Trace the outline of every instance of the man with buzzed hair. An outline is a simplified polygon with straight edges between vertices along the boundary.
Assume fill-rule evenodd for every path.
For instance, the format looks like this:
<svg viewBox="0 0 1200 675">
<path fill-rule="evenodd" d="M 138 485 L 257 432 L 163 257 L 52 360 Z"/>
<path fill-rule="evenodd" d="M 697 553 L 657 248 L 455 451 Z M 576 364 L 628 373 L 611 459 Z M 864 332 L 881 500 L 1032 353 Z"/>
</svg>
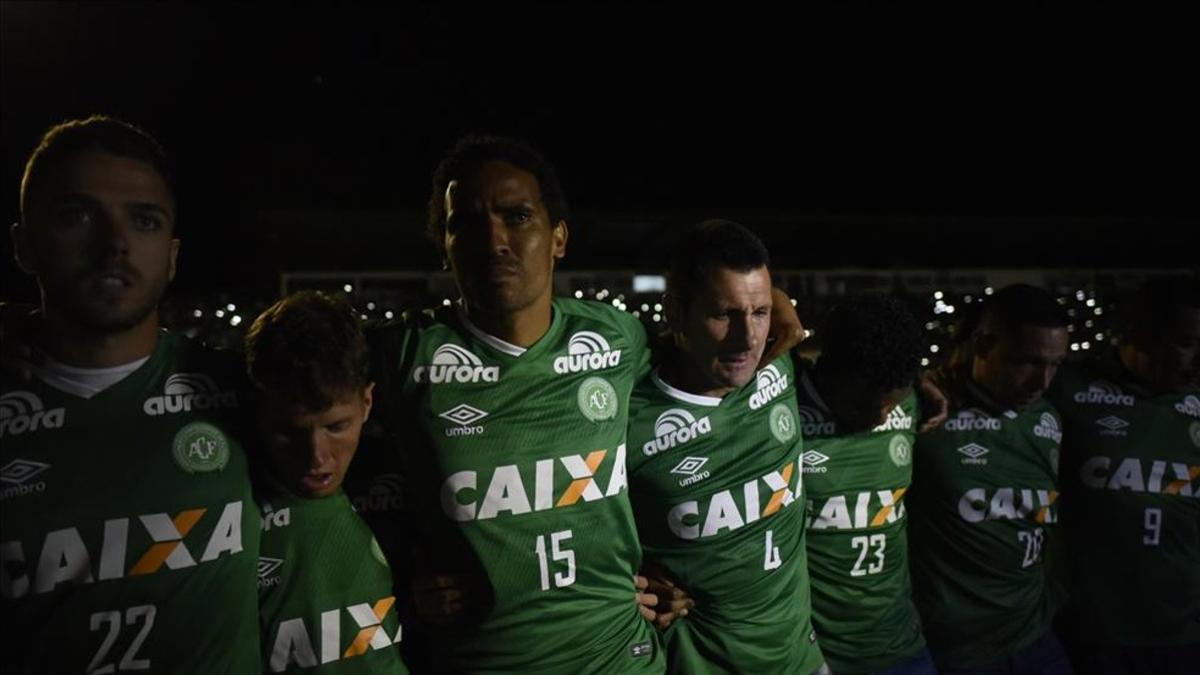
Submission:
<svg viewBox="0 0 1200 675">
<path fill-rule="evenodd" d="M 4 486 L 0 516 L 0 658 L 6 672 L 120 672 L 132 670 L 179 673 L 255 672 L 259 667 L 255 586 L 259 520 L 241 442 L 248 435 L 242 359 L 214 352 L 159 328 L 158 305 L 175 272 L 179 245 L 175 197 L 163 149 L 145 131 L 110 117 L 65 122 L 49 130 L 28 161 L 21 190 L 21 221 L 11 229 L 18 265 L 38 278 L 42 305 L 21 336 L 43 356 L 31 382 L 0 373 L 0 472 Z"/>
<path fill-rule="evenodd" d="M 1200 286 L 1194 276 L 1153 279 L 1123 306 L 1124 319 L 1115 354 L 1062 368 L 1047 396 L 1062 413 L 1064 423 L 1062 461 L 1062 523 L 1068 544 L 1071 599 L 1060 623 L 1076 671 L 1089 674 L 1194 673 L 1200 658 L 1200 494 Z"/>
<path fill-rule="evenodd" d="M 1065 653 L 1049 628 L 1064 596 L 1053 582 L 1045 557 L 1058 528 L 1058 463 L 1062 432 L 1061 416 L 1043 397 L 1067 353 L 1068 321 L 1064 310 L 1047 291 L 1019 283 L 1000 290 L 988 299 L 970 338 L 969 361 L 939 374 L 953 405 L 949 419 L 938 429 L 918 438 L 909 503 L 913 596 L 924 622 L 925 636 L 940 673 L 1002 673 L 1051 675 L 1071 672 Z"/>
<path fill-rule="evenodd" d="M 670 673 L 811 673 L 827 671 L 812 629 L 804 523 L 804 497 L 800 461 L 802 443 L 795 404 L 795 372 L 788 353 L 759 368 L 771 320 L 772 287 L 767 250 L 754 234 L 732 221 L 701 222 L 681 235 L 674 248 L 666 291 L 666 313 L 672 341 L 658 368 L 635 388 L 631 401 L 629 472 L 631 495 L 649 575 L 686 590 L 696 604 L 664 633 Z"/>
</svg>

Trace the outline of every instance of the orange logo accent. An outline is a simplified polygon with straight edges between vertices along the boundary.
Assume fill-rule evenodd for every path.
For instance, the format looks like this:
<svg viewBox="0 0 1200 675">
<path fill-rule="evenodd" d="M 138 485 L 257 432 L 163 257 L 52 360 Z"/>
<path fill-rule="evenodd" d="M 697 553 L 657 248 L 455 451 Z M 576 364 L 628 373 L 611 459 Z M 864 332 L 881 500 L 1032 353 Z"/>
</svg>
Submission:
<svg viewBox="0 0 1200 675">
<path fill-rule="evenodd" d="M 589 485 L 593 482 L 595 473 L 598 469 L 606 454 L 606 450 L 597 450 L 590 453 L 585 460 L 585 463 L 592 473 L 591 476 L 575 479 L 569 486 L 557 503 L 556 507 L 568 506 L 577 502 Z"/>
<path fill-rule="evenodd" d="M 1049 503 L 1046 505 L 1040 508 L 1035 517 L 1035 522 L 1040 523 L 1046 523 L 1050 513 L 1050 508 L 1056 501 L 1059 494 L 1057 491 L 1049 491 Z"/>
<path fill-rule="evenodd" d="M 172 521 L 179 534 L 179 539 L 172 541 L 156 543 L 151 546 L 130 571 L 130 575 L 140 575 L 152 573 L 158 570 L 175 549 L 182 543 L 182 538 L 186 536 L 205 513 L 207 509 L 194 509 L 181 512 Z"/>
<path fill-rule="evenodd" d="M 871 527 L 877 527 L 883 525 L 897 504 L 901 502 L 903 496 L 906 492 L 907 488 L 900 488 L 892 492 L 892 504 L 888 505 L 884 505 L 871 521 Z"/>
<path fill-rule="evenodd" d="M 782 507 L 784 500 L 787 495 L 791 481 L 794 465 L 793 463 L 789 463 L 780 471 L 785 487 L 774 492 L 762 513 L 762 517 L 766 517 L 772 515 Z"/>
<path fill-rule="evenodd" d="M 1189 469 L 1189 478 L 1185 480 L 1174 480 L 1164 489 L 1163 494 L 1174 495 L 1178 495 L 1183 488 L 1200 476 L 1200 466 L 1191 466 Z"/>
<path fill-rule="evenodd" d="M 395 602 L 394 596 L 389 596 L 376 602 L 372 608 L 373 613 L 378 620 L 379 624 L 362 628 L 344 654 L 342 658 L 350 658 L 365 653 L 376 633 L 381 627 L 384 618 Z"/>
</svg>

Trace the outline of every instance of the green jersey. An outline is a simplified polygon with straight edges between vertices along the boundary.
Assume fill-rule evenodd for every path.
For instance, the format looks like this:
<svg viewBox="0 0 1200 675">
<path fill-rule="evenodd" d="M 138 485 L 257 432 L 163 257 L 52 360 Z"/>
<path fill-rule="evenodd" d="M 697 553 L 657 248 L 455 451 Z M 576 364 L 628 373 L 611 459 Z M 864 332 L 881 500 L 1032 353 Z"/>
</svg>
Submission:
<svg viewBox="0 0 1200 675">
<path fill-rule="evenodd" d="M 1062 462 L 1062 522 L 1068 545 L 1073 593 L 1067 622 L 1082 640 L 1120 646 L 1153 646 L 1200 642 L 1200 391 L 1154 395 L 1129 382 L 1129 377 L 1116 362 L 1092 362 L 1061 368 L 1050 394 L 1065 423 Z"/>
<path fill-rule="evenodd" d="M 81 398 L 38 382 L 0 381 L 0 586 L 4 672 L 113 672 L 131 670 L 178 673 L 252 672 L 260 667 L 254 582 L 259 543 L 259 519 L 241 443 L 248 429 L 239 409 L 246 394 L 241 357 L 213 352 L 186 339 L 163 331 L 151 356 L 130 375 L 90 398 Z"/>
<path fill-rule="evenodd" d="M 795 383 L 791 357 L 785 356 L 759 371 L 755 381 L 722 398 L 693 395 L 676 389 L 653 374 L 636 387 L 631 403 L 629 473 L 631 497 L 646 560 L 666 568 L 697 604 L 687 617 L 675 622 L 666 635 L 669 670 L 680 673 L 812 673 L 824 662 L 812 631 L 803 513 L 804 509 L 800 460 L 802 444 L 795 407 Z"/>
<path fill-rule="evenodd" d="M 478 612 L 441 639 L 455 670 L 594 673 L 662 671 L 664 661 L 652 627 L 640 616 L 634 600 L 633 576 L 641 559 L 627 488 L 626 441 L 629 396 L 634 383 L 647 372 L 649 356 L 644 330 L 634 317 L 603 305 L 557 299 L 547 334 L 526 350 L 481 332 L 453 307 L 418 316 L 371 333 L 380 400 L 405 459 L 405 506 L 420 534 L 415 543 L 421 566 L 432 572 L 479 579 L 490 597 L 463 601 Z"/>
<path fill-rule="evenodd" d="M 920 653 L 924 645 L 918 615 L 911 598 L 904 498 L 910 484 L 917 411 L 916 395 L 910 396 L 890 412 L 884 424 L 866 432 L 840 433 L 833 415 L 814 386 L 808 367 L 799 370 L 798 409 L 807 448 L 803 455 L 804 484 L 807 495 L 808 550 L 814 622 L 823 653 L 834 673 L 883 670 Z"/>
<path fill-rule="evenodd" d="M 1044 635 L 1062 598 L 1049 586 L 1042 548 L 1057 527 L 1057 467 L 1062 436 L 1060 419 L 1054 408 L 1043 399 L 1018 412 L 1000 407 L 970 381 L 962 394 L 963 405 L 954 409 L 942 427 L 918 438 L 912 490 L 909 495 L 913 596 L 923 619 L 925 636 L 939 665 L 967 668 L 1003 659 Z"/>
<path fill-rule="evenodd" d="M 262 537 L 258 579 L 264 672 L 375 673 L 407 674 L 399 652 L 402 633 L 394 596 L 390 569 L 371 531 L 355 512 L 344 492 L 320 499 L 302 499 L 275 489 L 269 501 L 262 502 Z"/>
</svg>

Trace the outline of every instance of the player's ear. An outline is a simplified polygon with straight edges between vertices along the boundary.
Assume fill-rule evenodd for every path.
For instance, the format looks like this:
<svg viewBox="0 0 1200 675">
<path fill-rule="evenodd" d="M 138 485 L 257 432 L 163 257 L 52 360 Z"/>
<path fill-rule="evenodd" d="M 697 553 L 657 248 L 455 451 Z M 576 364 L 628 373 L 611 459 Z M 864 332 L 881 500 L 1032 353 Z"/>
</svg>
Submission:
<svg viewBox="0 0 1200 675">
<path fill-rule="evenodd" d="M 561 260 L 565 257 L 568 238 L 569 230 L 566 220 L 559 220 L 552 228 L 552 255 L 555 260 Z"/>
<path fill-rule="evenodd" d="M 15 222 L 10 229 L 10 237 L 14 252 L 14 261 L 21 270 L 30 275 L 36 275 L 37 267 L 32 245 L 29 238 L 28 228 L 20 222 Z"/>
<path fill-rule="evenodd" d="M 369 382 L 364 388 L 362 393 L 364 406 L 363 422 L 365 423 L 369 418 L 373 402 L 373 391 L 375 384 L 374 382 Z"/>
</svg>

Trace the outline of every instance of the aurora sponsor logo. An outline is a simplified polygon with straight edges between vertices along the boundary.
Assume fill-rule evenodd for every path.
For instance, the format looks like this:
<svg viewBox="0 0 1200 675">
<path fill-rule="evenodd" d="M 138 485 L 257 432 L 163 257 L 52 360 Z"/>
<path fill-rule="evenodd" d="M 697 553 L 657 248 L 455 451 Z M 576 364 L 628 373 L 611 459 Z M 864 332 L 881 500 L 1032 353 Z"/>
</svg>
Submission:
<svg viewBox="0 0 1200 675">
<path fill-rule="evenodd" d="M 801 454 L 802 472 L 806 474 L 811 473 L 826 473 L 829 467 L 821 466 L 830 459 L 829 457 L 815 449 L 811 449 Z"/>
<path fill-rule="evenodd" d="M 556 357 L 553 363 L 555 373 L 562 374 L 577 373 L 598 370 L 615 367 L 620 364 L 621 350 L 612 350 L 607 340 L 599 334 L 591 331 L 581 331 L 572 335 L 568 343 L 567 355 Z"/>
<path fill-rule="evenodd" d="M 202 410 L 238 407 L 236 392 L 223 392 L 212 378 L 202 373 L 176 373 L 168 377 L 164 385 L 164 395 L 147 398 L 143 406 L 145 414 L 152 416 Z"/>
<path fill-rule="evenodd" d="M 365 494 L 357 495 L 351 500 L 355 510 L 361 513 L 388 511 L 399 511 L 403 509 L 403 480 L 401 475 L 397 473 L 385 473 L 377 476 L 372 480 Z"/>
<path fill-rule="evenodd" d="M 50 468 L 51 464 L 21 459 L 15 459 L 0 469 L 0 483 L 5 484 L 0 490 L 0 499 L 23 496 L 37 492 L 44 492 L 46 488 L 46 481 L 29 482 L 35 477 Z"/>
<path fill-rule="evenodd" d="M 484 427 L 475 423 L 480 421 L 487 417 L 489 413 L 466 404 L 461 404 L 439 414 L 438 416 L 459 426 L 449 427 L 444 430 L 446 437 L 481 435 L 484 431 Z"/>
<path fill-rule="evenodd" d="M 45 410 L 42 402 L 34 393 L 26 391 L 14 391 L 0 396 L 0 437 L 17 435 L 41 430 L 62 428 L 65 420 L 65 407 Z"/>
<path fill-rule="evenodd" d="M 1061 443 L 1062 435 L 1058 421 L 1051 413 L 1043 413 L 1040 418 L 1038 424 L 1034 426 L 1033 431 L 1035 436 L 1052 440 L 1057 443 Z"/>
<path fill-rule="evenodd" d="M 459 383 L 498 382 L 500 371 L 499 366 L 484 366 L 480 358 L 463 347 L 452 343 L 445 343 L 435 350 L 430 364 L 417 366 L 413 372 L 413 380 L 419 383 L 440 384 Z"/>
<path fill-rule="evenodd" d="M 703 466 L 710 460 L 706 457 L 686 457 L 671 470 L 670 473 L 685 476 L 679 482 L 680 487 L 685 487 L 699 482 L 711 476 L 710 471 L 702 470 Z"/>
<path fill-rule="evenodd" d="M 1000 431 L 1002 426 L 1001 421 L 976 408 L 968 408 L 961 411 L 945 422 L 943 426 L 944 430 L 953 432 L 974 431 Z"/>
<path fill-rule="evenodd" d="M 749 402 L 750 409 L 757 410 L 787 390 L 788 386 L 788 379 L 786 374 L 781 374 L 775 365 L 768 365 L 757 373 L 756 380 L 756 391 L 751 396 Z"/>
<path fill-rule="evenodd" d="M 658 416 L 655 423 L 655 439 L 646 442 L 643 446 L 643 453 L 647 456 L 652 456 L 689 442 L 712 431 L 710 418 L 706 415 L 698 420 L 688 411 L 681 409 L 668 409 Z"/>
<path fill-rule="evenodd" d="M 1175 404 L 1175 409 L 1180 412 L 1196 418 L 1200 418 L 1200 398 L 1194 395 L 1188 395 L 1181 401 Z"/>
<path fill-rule="evenodd" d="M 833 420 L 827 421 L 819 410 L 811 407 L 800 405 L 798 409 L 803 436 L 807 438 L 822 436 L 829 436 L 836 433 L 836 424 Z"/>
<path fill-rule="evenodd" d="M 912 430 L 914 419 L 898 406 L 890 411 L 884 423 L 872 429 L 872 432 Z"/>
<path fill-rule="evenodd" d="M 274 510 L 272 506 L 268 503 L 263 505 L 261 521 L 263 532 L 290 526 L 291 518 L 290 507 Z"/>
<path fill-rule="evenodd" d="M 1087 390 L 1075 392 L 1073 399 L 1076 403 L 1087 404 L 1094 404 L 1117 405 L 1130 407 L 1135 405 L 1134 397 L 1123 393 L 1120 388 L 1106 381 L 1098 380 L 1089 384 Z"/>
</svg>

